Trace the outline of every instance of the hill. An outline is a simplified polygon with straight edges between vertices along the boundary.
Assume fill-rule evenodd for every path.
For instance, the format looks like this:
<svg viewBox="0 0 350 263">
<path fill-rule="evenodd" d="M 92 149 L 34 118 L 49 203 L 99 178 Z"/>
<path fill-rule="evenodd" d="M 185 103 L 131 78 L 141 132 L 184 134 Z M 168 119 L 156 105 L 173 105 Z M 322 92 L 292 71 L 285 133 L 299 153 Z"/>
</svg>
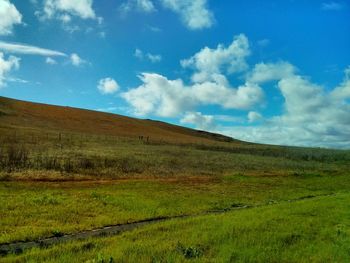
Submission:
<svg viewBox="0 0 350 263">
<path fill-rule="evenodd" d="M 242 142 L 222 135 L 195 130 L 157 121 L 138 119 L 112 114 L 74 108 L 49 105 L 22 101 L 0 97 L 0 178 L 20 177 L 21 179 L 36 178 L 46 179 L 53 174 L 65 179 L 72 179 L 76 175 L 113 178 L 126 177 L 143 177 L 198 176 L 207 175 L 215 177 L 234 172 L 240 173 L 278 175 L 314 173 L 315 171 L 324 172 L 343 170 L 350 160 L 350 151 L 343 151 L 320 149 L 274 146 Z"/>
<path fill-rule="evenodd" d="M 238 141 L 226 136 L 195 130 L 158 121 L 138 119 L 115 114 L 106 113 L 69 107 L 56 106 L 44 104 L 35 103 L 0 97 L 0 128 L 4 128 L 32 130 L 58 131 L 74 133 L 81 133 L 99 135 L 131 137 L 136 137 L 143 136 L 144 138 L 148 137 L 153 140 L 170 142 L 193 143 L 209 143 L 213 141 L 230 142 L 238 142 Z"/>
</svg>

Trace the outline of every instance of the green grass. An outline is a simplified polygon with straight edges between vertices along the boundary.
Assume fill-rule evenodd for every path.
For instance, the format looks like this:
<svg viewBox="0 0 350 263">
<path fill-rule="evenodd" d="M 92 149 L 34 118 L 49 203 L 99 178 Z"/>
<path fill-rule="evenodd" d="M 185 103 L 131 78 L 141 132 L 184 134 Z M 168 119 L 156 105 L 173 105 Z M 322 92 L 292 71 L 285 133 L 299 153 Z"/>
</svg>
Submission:
<svg viewBox="0 0 350 263">
<path fill-rule="evenodd" d="M 3 262 L 108 262 L 112 259 L 116 262 L 256 262 L 349 262 L 350 258 L 350 195 L 346 193 L 306 200 L 291 203 L 285 202 L 280 204 L 230 212 L 219 215 L 209 215 L 186 219 L 177 219 L 166 222 L 150 225 L 119 236 L 104 238 L 100 238 L 58 245 L 48 249 L 33 249 L 18 256 L 13 255 L 3 258 Z"/>
<path fill-rule="evenodd" d="M 100 182 L 4 182 L 0 183 L 0 216 L 0 243 L 22 240 L 34 240 L 40 237 L 52 236 L 53 232 L 71 233 L 112 224 L 124 223 L 162 216 L 170 216 L 188 214 L 196 214 L 208 211 L 233 207 L 239 204 L 252 205 L 264 204 L 277 201 L 293 199 L 305 196 L 326 194 L 350 190 L 350 176 L 323 176 L 307 175 L 262 177 L 238 174 L 233 175 L 215 178 L 206 177 L 182 178 L 164 180 L 152 179 L 125 180 Z"/>
</svg>

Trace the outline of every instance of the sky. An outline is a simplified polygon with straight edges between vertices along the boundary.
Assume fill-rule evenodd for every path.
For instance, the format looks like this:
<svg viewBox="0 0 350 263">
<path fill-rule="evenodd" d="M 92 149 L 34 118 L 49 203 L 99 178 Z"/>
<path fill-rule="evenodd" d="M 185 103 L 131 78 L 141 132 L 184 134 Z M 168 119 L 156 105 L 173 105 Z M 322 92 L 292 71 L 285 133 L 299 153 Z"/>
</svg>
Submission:
<svg viewBox="0 0 350 263">
<path fill-rule="evenodd" d="M 43 103 L 82 108 L 114 113 L 134 117 L 160 120 L 197 129 L 220 133 L 242 140 L 260 143 L 350 149 L 350 1 L 305 0 L 247 0 L 243 1 L 183 0 L 0 0 L 0 96 Z"/>
</svg>

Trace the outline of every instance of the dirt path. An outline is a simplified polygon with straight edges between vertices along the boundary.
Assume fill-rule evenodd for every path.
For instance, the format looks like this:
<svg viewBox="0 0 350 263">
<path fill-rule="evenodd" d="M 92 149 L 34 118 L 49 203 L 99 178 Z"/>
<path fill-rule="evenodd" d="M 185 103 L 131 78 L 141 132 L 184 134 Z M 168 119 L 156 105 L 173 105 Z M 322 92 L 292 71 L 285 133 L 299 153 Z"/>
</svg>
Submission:
<svg viewBox="0 0 350 263">
<path fill-rule="evenodd" d="M 149 224 L 156 223 L 173 219 L 177 219 L 193 217 L 206 215 L 213 214 L 217 214 L 224 213 L 236 210 L 248 209 L 261 207 L 280 204 L 283 203 L 295 202 L 307 199 L 311 199 L 319 197 L 332 196 L 336 193 L 332 193 L 330 194 L 324 194 L 315 196 L 311 195 L 285 201 L 275 202 L 261 205 L 249 206 L 249 205 L 233 207 L 225 209 L 219 210 L 214 210 L 192 215 L 184 215 L 164 217 L 152 218 L 144 220 L 131 223 L 121 224 L 116 225 L 106 226 L 102 228 L 94 229 L 72 234 L 68 234 L 60 236 L 50 237 L 44 239 L 32 241 L 22 242 L 14 242 L 10 243 L 0 244 L 0 257 L 11 253 L 18 254 L 22 253 L 24 250 L 29 249 L 36 247 L 44 248 L 60 243 L 77 240 L 82 240 L 94 237 L 99 237 L 115 235 L 141 227 Z"/>
</svg>

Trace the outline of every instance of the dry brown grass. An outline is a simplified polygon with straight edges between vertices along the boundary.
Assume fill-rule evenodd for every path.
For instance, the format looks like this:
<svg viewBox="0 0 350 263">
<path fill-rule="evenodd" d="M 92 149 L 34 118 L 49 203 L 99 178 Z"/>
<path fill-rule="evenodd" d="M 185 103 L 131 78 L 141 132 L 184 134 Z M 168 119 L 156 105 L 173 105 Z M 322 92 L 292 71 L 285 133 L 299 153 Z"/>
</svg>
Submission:
<svg viewBox="0 0 350 263">
<path fill-rule="evenodd" d="M 63 107 L 22 101 L 0 97 L 0 126 L 8 128 L 8 127 L 26 129 L 44 129 L 48 131 L 66 131 L 79 133 L 94 134 L 110 136 L 117 136 L 134 137 L 143 136 L 144 140 L 148 137 L 150 141 L 178 143 L 195 143 L 208 144 L 215 142 L 235 141 L 225 136 L 198 131 L 157 121 L 137 119 L 114 114 L 105 113 L 68 107 Z M 236 141 L 238 144 L 242 142 Z"/>
</svg>

